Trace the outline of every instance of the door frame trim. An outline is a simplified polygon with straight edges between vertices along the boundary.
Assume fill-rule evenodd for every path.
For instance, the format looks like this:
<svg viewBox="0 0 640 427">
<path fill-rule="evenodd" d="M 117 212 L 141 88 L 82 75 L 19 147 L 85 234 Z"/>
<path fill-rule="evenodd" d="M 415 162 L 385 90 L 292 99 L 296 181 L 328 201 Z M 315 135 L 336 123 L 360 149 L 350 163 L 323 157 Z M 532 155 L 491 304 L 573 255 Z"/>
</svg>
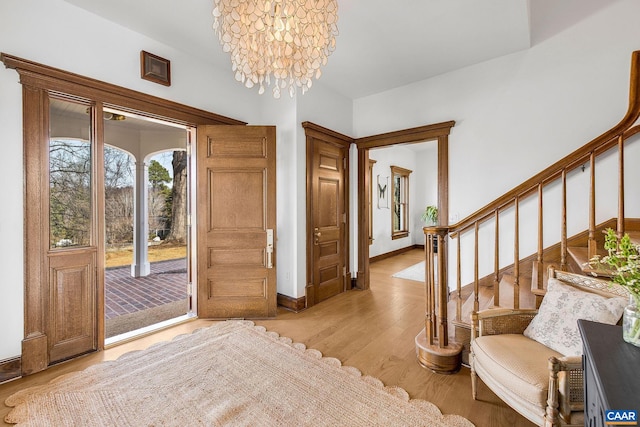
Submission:
<svg viewBox="0 0 640 427">
<path fill-rule="evenodd" d="M 336 146 L 345 150 L 345 164 L 343 169 L 344 179 L 344 203 L 346 219 L 344 225 L 344 233 L 345 237 L 342 250 L 344 266 L 347 268 L 344 276 L 343 290 L 351 289 L 350 248 L 350 243 L 349 176 L 350 148 L 355 139 L 307 121 L 302 123 L 306 137 L 306 181 L 307 186 L 306 195 L 306 282 L 305 290 L 306 304 L 307 309 L 316 304 L 313 288 L 313 224 L 313 205 L 312 201 L 313 181 L 313 156 L 316 140 Z"/>
<path fill-rule="evenodd" d="M 456 121 L 449 121 L 418 127 L 355 139 L 358 151 L 358 267 L 356 287 L 363 290 L 369 289 L 370 282 L 369 269 L 369 206 L 371 194 L 371 186 L 369 174 L 369 149 L 378 148 L 399 144 L 416 143 L 430 141 L 438 141 L 438 204 L 439 212 L 438 219 L 439 225 L 446 225 L 448 221 L 449 196 L 448 191 L 448 136 Z"/>
<path fill-rule="evenodd" d="M 439 224 L 448 224 L 449 194 L 448 190 L 449 146 L 448 137 L 456 121 L 448 121 L 359 138 L 353 138 L 309 122 L 301 123 L 306 135 L 307 165 L 307 216 L 306 239 L 307 283 L 305 288 L 307 309 L 316 303 L 313 299 L 312 267 L 313 240 L 311 195 L 313 178 L 312 172 L 313 142 L 314 138 L 347 148 L 347 164 L 345 170 L 347 182 L 345 189 L 345 208 L 347 216 L 346 231 L 347 246 L 344 252 L 346 258 L 347 274 L 345 278 L 347 289 L 351 288 L 353 284 L 357 289 L 368 290 L 370 285 L 369 264 L 369 206 L 371 194 L 371 185 L 369 177 L 369 149 L 394 145 L 434 141 L 438 142 L 438 190 Z M 358 268 L 356 281 L 351 281 L 349 240 L 350 236 L 350 212 L 349 166 L 350 144 L 357 144 L 357 192 L 358 219 L 357 236 Z"/>
<path fill-rule="evenodd" d="M 97 106 L 95 116 L 100 117 L 102 105 L 113 105 L 128 111 L 171 122 L 193 127 L 206 124 L 247 125 L 244 122 L 90 78 L 9 55 L 0 52 L 0 59 L 8 69 L 15 69 L 19 74 L 23 95 L 23 140 L 24 162 L 24 289 L 24 338 L 22 342 L 21 363 L 22 375 L 28 375 L 45 369 L 49 366 L 48 339 L 45 326 L 49 305 L 46 260 L 49 238 L 43 225 L 49 215 L 39 190 L 46 187 L 41 165 L 48 163 L 48 152 L 43 148 L 48 144 L 49 132 L 49 120 L 48 101 L 50 93 L 87 101 Z M 104 332 L 103 319 L 98 319 L 97 350 L 104 349 Z M 97 307 L 104 306 L 104 296 L 98 283 Z M 98 248 L 98 259 L 104 259 L 104 245 Z M 98 125 L 94 127 L 94 139 L 101 123 L 97 120 Z M 97 235 L 104 235 L 104 230 L 96 229 Z"/>
</svg>

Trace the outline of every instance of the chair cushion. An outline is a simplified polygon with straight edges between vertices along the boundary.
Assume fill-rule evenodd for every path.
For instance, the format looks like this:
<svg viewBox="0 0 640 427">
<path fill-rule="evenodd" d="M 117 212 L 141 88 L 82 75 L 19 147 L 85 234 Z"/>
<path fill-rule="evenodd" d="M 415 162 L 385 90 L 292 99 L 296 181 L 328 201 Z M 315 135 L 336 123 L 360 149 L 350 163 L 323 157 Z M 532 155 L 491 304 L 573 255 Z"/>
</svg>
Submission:
<svg viewBox="0 0 640 427">
<path fill-rule="evenodd" d="M 582 290 L 553 278 L 549 278 L 547 286 L 547 290 L 537 314 L 525 330 L 524 335 L 566 356 L 582 356 L 582 343 L 577 324 L 577 319 L 582 319 L 611 324 L 616 324 L 620 318 L 628 302 L 623 298 L 610 298 Z"/>
<path fill-rule="evenodd" d="M 508 387 L 510 392 L 518 396 L 523 400 L 540 408 L 545 411 L 549 381 L 548 360 L 551 356 L 561 357 L 561 354 L 539 343 L 520 334 L 503 334 L 501 335 L 489 335 L 476 338 L 472 341 L 473 363 L 477 371 L 486 373 L 490 377 L 491 381 Z M 484 376 L 480 375 L 483 380 L 488 381 Z"/>
</svg>

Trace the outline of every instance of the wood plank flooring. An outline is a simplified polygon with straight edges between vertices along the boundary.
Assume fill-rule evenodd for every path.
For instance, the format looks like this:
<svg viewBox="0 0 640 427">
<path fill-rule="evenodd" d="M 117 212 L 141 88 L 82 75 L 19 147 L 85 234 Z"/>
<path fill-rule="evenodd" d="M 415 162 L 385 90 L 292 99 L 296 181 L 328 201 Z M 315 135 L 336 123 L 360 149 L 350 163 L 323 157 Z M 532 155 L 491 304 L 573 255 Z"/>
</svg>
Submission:
<svg viewBox="0 0 640 427">
<path fill-rule="evenodd" d="M 479 427 L 530 427 L 534 425 L 508 407 L 480 382 L 478 401 L 472 400 L 469 370 L 463 367 L 459 373 L 452 375 L 435 374 L 421 367 L 416 361 L 414 339 L 423 326 L 424 306 L 424 290 L 421 282 L 392 278 L 391 275 L 402 269 L 421 261 L 424 257 L 422 250 L 415 250 L 371 264 L 371 289 L 367 291 L 347 291 L 300 313 L 295 313 L 280 309 L 276 319 L 254 321 L 260 325 L 320 351 L 326 356 L 336 357 L 345 365 L 357 367 L 364 375 L 376 376 L 386 384 L 404 388 L 412 398 L 423 399 L 433 402 L 445 413 L 454 413 L 466 417 Z M 210 325 L 211 321 L 195 320 L 109 349 L 64 363 L 37 374 L 0 385 L 0 398 L 2 402 L 13 393 L 23 388 L 45 383 L 62 374 L 79 370 L 105 360 L 112 360 L 129 351 L 143 349 L 156 342 L 169 340 L 174 336 Z M 3 420 L 10 408 L 0 404 L 0 416 Z"/>
</svg>

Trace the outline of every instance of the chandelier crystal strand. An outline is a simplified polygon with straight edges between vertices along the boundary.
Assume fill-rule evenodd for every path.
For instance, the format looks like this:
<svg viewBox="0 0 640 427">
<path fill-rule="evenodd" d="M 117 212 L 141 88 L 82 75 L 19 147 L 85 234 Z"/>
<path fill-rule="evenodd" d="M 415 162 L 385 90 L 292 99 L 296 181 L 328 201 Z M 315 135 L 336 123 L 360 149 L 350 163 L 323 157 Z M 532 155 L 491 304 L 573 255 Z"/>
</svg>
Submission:
<svg viewBox="0 0 640 427">
<path fill-rule="evenodd" d="M 213 28 L 217 35 L 224 51 L 230 54 L 235 79 L 249 88 L 259 85 L 259 94 L 265 93 L 265 86 L 271 85 L 273 78 L 273 96 L 279 98 L 282 90 L 287 89 L 292 98 L 298 86 L 304 94 L 312 85 L 313 78 L 318 79 L 321 75 L 321 67 L 326 65 L 328 56 L 335 50 L 336 43 L 335 38 L 338 34 L 337 21 L 337 0 L 214 0 L 213 14 L 214 18 Z"/>
</svg>

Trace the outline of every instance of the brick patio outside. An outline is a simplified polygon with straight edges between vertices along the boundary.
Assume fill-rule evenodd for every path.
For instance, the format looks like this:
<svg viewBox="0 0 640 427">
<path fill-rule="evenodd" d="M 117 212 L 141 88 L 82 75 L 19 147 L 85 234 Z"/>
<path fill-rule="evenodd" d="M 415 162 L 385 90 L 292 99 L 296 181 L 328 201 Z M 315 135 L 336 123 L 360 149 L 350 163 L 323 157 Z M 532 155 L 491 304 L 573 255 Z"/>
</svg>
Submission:
<svg viewBox="0 0 640 427">
<path fill-rule="evenodd" d="M 151 263 L 151 274 L 145 277 L 136 278 L 131 276 L 131 266 L 127 266 L 110 268 L 105 270 L 105 318 L 109 319 L 142 310 L 159 306 L 176 301 L 187 299 L 187 281 L 186 258 L 156 262 Z"/>
</svg>

